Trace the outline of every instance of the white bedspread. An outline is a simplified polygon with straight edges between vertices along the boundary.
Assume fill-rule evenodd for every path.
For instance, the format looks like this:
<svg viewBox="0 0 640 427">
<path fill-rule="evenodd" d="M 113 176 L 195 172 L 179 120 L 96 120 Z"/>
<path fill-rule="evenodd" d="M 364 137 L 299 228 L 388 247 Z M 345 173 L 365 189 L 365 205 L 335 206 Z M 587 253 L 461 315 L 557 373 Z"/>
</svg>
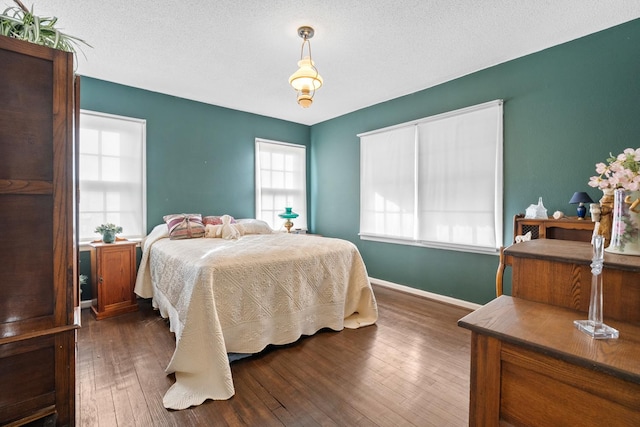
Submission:
<svg viewBox="0 0 640 427">
<path fill-rule="evenodd" d="M 371 325 L 378 319 L 377 306 L 360 253 L 351 242 L 338 239 L 280 233 L 243 236 L 237 240 L 205 238 L 182 240 L 168 240 L 165 225 L 155 228 L 145 241 L 135 291 L 140 297 L 151 298 L 163 317 L 169 317 L 172 331 L 176 333 L 176 348 L 166 372 L 175 373 L 176 381 L 164 396 L 163 403 L 166 408 L 181 409 L 200 404 L 207 399 L 227 399 L 235 394 L 227 353 L 257 353 L 270 344 L 287 344 L 295 341 L 303 335 L 311 335 L 323 328 L 338 330 Z"/>
</svg>

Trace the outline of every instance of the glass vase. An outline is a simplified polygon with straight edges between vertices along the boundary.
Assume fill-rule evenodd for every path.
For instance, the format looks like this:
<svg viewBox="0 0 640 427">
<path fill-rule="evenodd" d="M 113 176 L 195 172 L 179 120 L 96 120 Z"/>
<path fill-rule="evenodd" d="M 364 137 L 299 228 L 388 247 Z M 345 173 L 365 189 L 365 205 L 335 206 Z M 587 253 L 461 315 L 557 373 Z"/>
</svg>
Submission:
<svg viewBox="0 0 640 427">
<path fill-rule="evenodd" d="M 618 254 L 640 256 L 640 192 L 632 192 L 622 189 L 616 189 L 614 193 L 614 204 L 612 214 L 611 239 L 606 252 Z"/>
</svg>

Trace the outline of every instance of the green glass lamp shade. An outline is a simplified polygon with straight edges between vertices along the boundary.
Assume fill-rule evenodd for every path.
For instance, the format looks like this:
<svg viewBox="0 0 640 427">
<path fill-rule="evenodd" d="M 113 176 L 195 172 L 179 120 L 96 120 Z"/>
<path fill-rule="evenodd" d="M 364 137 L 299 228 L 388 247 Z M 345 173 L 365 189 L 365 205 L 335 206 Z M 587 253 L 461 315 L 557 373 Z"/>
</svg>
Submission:
<svg viewBox="0 0 640 427">
<path fill-rule="evenodd" d="M 290 229 L 293 227 L 294 223 L 290 220 L 296 218 L 299 216 L 297 213 L 293 212 L 291 207 L 286 207 L 284 212 L 277 215 L 281 218 L 286 219 L 284 226 L 287 230 L 287 233 L 290 233 Z"/>
<path fill-rule="evenodd" d="M 293 212 L 291 207 L 286 207 L 285 210 L 285 212 L 278 214 L 279 217 L 285 219 L 290 219 L 297 218 L 299 215 L 297 213 Z"/>
</svg>

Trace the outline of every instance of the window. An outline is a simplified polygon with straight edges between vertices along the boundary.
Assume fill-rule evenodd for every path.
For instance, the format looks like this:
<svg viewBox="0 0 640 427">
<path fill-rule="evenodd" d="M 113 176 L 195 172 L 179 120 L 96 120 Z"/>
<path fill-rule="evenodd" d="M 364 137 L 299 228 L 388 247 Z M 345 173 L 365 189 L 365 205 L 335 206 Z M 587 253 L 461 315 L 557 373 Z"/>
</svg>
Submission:
<svg viewBox="0 0 640 427">
<path fill-rule="evenodd" d="M 80 189 L 79 212 L 79 238 L 82 243 L 100 238 L 94 231 L 97 226 L 104 223 L 113 223 L 123 227 L 123 233 L 119 236 L 131 239 L 138 239 L 146 236 L 146 173 L 145 169 L 146 121 L 142 120 L 87 111 L 82 110 L 80 114 L 79 159 L 79 185 Z"/>
<path fill-rule="evenodd" d="M 364 239 L 473 251 L 494 252 L 502 242 L 502 101 L 498 100 L 359 135 L 361 139 L 361 203 L 360 236 Z"/>
<path fill-rule="evenodd" d="M 278 217 L 278 214 L 284 211 L 286 207 L 291 207 L 294 212 L 300 214 L 297 218 L 292 220 L 296 229 L 307 229 L 306 192 L 306 146 L 256 139 L 256 218 L 266 221 L 275 230 L 283 229 L 284 220 Z"/>
</svg>

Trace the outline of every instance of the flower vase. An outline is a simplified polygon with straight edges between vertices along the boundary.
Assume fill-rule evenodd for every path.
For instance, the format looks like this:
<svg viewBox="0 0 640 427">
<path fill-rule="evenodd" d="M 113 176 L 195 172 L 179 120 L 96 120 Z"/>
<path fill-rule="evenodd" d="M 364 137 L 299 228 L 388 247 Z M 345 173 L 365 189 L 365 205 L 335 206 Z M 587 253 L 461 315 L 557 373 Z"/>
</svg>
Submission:
<svg viewBox="0 0 640 427">
<path fill-rule="evenodd" d="M 612 214 L 611 238 L 609 246 L 605 250 L 606 252 L 625 255 L 631 255 L 640 256 L 640 192 L 633 192 L 622 189 L 616 189 L 614 193 L 614 204 Z"/>
</svg>

